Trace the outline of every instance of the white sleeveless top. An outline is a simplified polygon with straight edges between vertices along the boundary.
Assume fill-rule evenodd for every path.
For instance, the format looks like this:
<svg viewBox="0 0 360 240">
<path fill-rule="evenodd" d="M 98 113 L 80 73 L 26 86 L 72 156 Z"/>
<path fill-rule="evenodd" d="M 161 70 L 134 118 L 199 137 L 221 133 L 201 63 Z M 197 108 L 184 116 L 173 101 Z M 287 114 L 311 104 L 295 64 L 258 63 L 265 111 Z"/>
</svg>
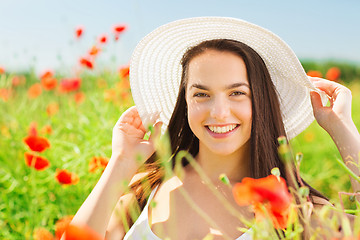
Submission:
<svg viewBox="0 0 360 240">
<path fill-rule="evenodd" d="M 148 214 L 148 207 L 157 189 L 157 186 L 151 193 L 143 210 L 138 218 L 124 237 L 123 240 L 162 240 L 153 233 L 149 225 Z M 251 236 L 248 232 L 244 232 L 241 236 L 234 240 L 252 240 Z M 251 232 L 251 229 L 247 230 Z"/>
</svg>

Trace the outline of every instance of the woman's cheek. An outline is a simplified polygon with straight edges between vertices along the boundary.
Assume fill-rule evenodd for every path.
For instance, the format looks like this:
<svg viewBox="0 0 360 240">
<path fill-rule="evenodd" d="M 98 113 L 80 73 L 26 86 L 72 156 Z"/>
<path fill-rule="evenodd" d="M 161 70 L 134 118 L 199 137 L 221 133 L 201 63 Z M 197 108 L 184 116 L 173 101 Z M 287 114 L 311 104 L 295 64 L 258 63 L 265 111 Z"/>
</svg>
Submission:
<svg viewBox="0 0 360 240">
<path fill-rule="evenodd" d="M 205 119 L 206 121 L 206 107 L 203 105 L 205 104 L 197 103 L 194 101 L 188 103 L 188 110 L 187 115 L 190 128 L 201 125 L 201 124 Z"/>
</svg>

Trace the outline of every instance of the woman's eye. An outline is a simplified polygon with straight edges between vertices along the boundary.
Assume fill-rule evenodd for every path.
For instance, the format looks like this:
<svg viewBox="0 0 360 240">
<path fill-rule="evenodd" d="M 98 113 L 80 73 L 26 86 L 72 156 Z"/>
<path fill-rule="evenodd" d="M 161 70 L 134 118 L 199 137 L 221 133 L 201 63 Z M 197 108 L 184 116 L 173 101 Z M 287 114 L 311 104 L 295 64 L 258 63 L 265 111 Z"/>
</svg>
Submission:
<svg viewBox="0 0 360 240">
<path fill-rule="evenodd" d="M 205 93 L 196 93 L 192 96 L 197 97 L 206 97 L 209 96 Z"/>
<path fill-rule="evenodd" d="M 242 95 L 246 95 L 246 93 L 240 91 L 237 91 L 233 92 L 229 95 L 233 96 Z"/>
</svg>

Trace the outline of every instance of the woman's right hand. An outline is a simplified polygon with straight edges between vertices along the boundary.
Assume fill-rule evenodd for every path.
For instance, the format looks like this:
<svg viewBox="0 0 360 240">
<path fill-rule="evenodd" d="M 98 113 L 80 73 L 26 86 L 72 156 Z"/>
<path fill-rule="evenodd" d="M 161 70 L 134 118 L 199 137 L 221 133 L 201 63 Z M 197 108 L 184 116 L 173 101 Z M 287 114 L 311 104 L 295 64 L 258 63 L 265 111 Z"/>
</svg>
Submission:
<svg viewBox="0 0 360 240">
<path fill-rule="evenodd" d="M 160 122 L 156 123 L 154 127 L 154 133 L 149 140 L 143 140 L 144 136 L 147 132 L 141 120 L 136 107 L 131 107 L 123 113 L 113 128 L 112 149 L 112 155 L 108 164 L 96 185 L 86 200 L 82 205 L 72 220 L 72 224 L 85 224 L 104 237 L 110 219 L 116 204 L 121 196 L 124 196 L 127 190 L 123 188 L 123 184 L 119 184 L 122 180 L 130 181 L 136 172 L 140 164 L 142 163 L 154 153 L 154 140 L 159 136 L 161 124 Z M 137 161 L 137 154 L 141 154 L 143 158 L 141 163 Z M 150 124 L 154 124 L 157 119 L 152 119 Z M 121 226 L 120 222 L 117 223 Z"/>
<path fill-rule="evenodd" d="M 154 140 L 160 135 L 160 131 L 162 123 L 158 121 L 154 126 L 154 134 L 150 136 L 149 140 L 145 140 L 144 137 L 147 131 L 144 126 L 142 122 L 138 112 L 135 106 L 133 106 L 126 110 L 121 116 L 115 125 L 113 129 L 112 146 L 112 158 L 135 162 L 138 160 L 139 156 L 141 156 L 142 163 L 147 159 L 153 154 L 155 150 L 154 145 Z M 153 119 L 150 119 L 150 124 L 153 125 L 159 116 L 154 116 Z"/>
</svg>

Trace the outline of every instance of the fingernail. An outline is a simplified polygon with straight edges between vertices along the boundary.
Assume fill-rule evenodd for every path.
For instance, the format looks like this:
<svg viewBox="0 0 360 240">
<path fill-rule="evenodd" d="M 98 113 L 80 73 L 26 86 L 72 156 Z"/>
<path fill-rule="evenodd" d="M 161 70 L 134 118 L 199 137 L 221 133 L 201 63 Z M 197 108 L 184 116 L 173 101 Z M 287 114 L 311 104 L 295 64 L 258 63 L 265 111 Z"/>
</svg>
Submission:
<svg viewBox="0 0 360 240">
<path fill-rule="evenodd" d="M 150 113 L 146 116 L 144 118 L 143 122 L 144 126 L 146 126 L 153 125 L 159 118 L 160 113 L 158 112 L 154 113 Z"/>
<path fill-rule="evenodd" d="M 155 122 L 155 126 L 156 124 L 160 124 L 163 125 L 163 122 L 159 119 Z"/>
</svg>

